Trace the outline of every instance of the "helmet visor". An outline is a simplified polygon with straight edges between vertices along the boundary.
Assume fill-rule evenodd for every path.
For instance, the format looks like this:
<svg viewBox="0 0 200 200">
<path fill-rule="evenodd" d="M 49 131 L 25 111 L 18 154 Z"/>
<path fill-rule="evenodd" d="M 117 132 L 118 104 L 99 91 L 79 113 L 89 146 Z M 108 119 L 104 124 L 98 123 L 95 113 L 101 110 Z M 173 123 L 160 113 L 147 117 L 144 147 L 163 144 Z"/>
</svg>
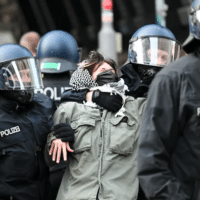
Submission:
<svg viewBox="0 0 200 200">
<path fill-rule="evenodd" d="M 197 21 L 200 23 L 200 10 L 197 10 L 195 13 Z"/>
<path fill-rule="evenodd" d="M 130 41 L 129 48 L 129 60 L 133 63 L 154 66 L 163 67 L 167 65 L 171 62 L 179 58 L 180 54 L 180 46 L 176 41 L 165 38 L 153 37 L 150 37 L 146 38 L 140 38 L 135 41 L 134 40 Z"/>
<path fill-rule="evenodd" d="M 43 84 L 42 82 L 40 69 L 38 68 L 39 64 L 38 65 L 38 60 L 34 58 L 29 58 L 25 59 L 22 59 L 14 61 L 8 62 L 10 63 L 5 63 L 2 69 L 3 70 L 3 74 L 5 81 L 5 90 L 23 90 L 38 89 L 43 88 Z"/>
</svg>

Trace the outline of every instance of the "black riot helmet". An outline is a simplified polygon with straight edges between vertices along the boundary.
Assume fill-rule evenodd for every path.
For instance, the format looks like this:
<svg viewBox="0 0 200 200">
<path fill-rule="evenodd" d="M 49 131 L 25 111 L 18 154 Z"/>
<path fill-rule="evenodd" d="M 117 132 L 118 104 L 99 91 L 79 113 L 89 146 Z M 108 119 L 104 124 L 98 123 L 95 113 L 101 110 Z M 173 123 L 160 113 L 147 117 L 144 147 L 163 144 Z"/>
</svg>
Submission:
<svg viewBox="0 0 200 200">
<path fill-rule="evenodd" d="M 42 92 L 54 100 L 57 105 L 60 103 L 60 99 L 61 93 L 69 87 L 69 82 L 71 75 L 77 68 L 77 64 L 80 59 L 80 49 L 79 49 L 76 41 L 72 35 L 64 31 L 59 30 L 55 30 L 47 33 L 42 37 L 38 45 L 37 52 L 37 57 L 39 58 L 41 71 L 43 75 L 44 89 L 38 92 Z"/>
<path fill-rule="evenodd" d="M 43 87 L 43 83 L 42 83 L 40 70 L 37 64 L 37 59 L 35 59 L 29 50 L 22 46 L 17 44 L 5 44 L 0 46 L 0 91 L 3 96 L 11 100 L 16 101 L 20 104 L 26 104 L 30 103 L 33 99 L 33 94 L 34 89 L 38 89 Z"/>
</svg>

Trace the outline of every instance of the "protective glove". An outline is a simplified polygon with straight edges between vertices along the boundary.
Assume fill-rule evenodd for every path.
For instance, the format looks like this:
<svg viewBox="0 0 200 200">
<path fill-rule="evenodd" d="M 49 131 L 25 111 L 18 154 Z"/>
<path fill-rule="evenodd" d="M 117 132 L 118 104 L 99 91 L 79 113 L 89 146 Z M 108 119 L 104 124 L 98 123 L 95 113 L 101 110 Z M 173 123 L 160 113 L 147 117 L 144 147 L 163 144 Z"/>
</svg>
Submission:
<svg viewBox="0 0 200 200">
<path fill-rule="evenodd" d="M 122 101 L 123 101 L 121 96 L 118 94 L 114 94 L 110 95 L 112 94 L 106 92 L 102 92 L 99 90 L 95 90 L 92 95 L 92 101 L 96 103 L 98 105 L 108 110 L 108 111 L 115 112 L 119 111 L 119 110 L 122 106 Z"/>
<path fill-rule="evenodd" d="M 58 139 L 60 139 L 64 142 L 73 142 L 74 140 L 74 132 L 75 132 L 68 123 L 59 123 L 61 124 L 57 124 L 53 126 L 51 130 L 53 131 L 53 135 Z"/>
</svg>

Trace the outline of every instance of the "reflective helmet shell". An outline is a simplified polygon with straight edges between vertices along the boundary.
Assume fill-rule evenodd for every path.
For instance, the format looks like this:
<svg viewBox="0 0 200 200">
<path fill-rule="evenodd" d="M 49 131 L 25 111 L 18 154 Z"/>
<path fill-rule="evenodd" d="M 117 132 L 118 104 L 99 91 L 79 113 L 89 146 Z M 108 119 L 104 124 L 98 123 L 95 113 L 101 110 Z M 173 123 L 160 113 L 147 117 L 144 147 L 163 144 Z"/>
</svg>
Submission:
<svg viewBox="0 0 200 200">
<path fill-rule="evenodd" d="M 75 39 L 72 35 L 67 32 L 59 30 L 55 30 L 47 33 L 42 37 L 38 45 L 37 52 L 37 56 L 38 58 L 49 57 L 55 57 L 64 59 L 78 63 L 79 61 L 79 49 L 77 43 Z"/>
<path fill-rule="evenodd" d="M 33 57 L 32 53 L 29 50 L 22 46 L 17 44 L 4 44 L 0 46 L 0 63 L 7 62 L 5 61 L 15 60 L 21 58 L 29 57 Z"/>
<path fill-rule="evenodd" d="M 31 58 L 33 59 L 34 57 L 30 51 L 24 47 L 18 44 L 13 44 L 9 43 L 11 44 L 4 44 L 0 46 L 0 90 L 4 90 L 5 88 L 5 84 L 4 73 L 2 68 L 4 67 L 4 64 L 10 63 L 13 61 L 19 60 L 24 58 L 25 59 Z M 10 98 L 16 101 L 18 101 L 18 99 L 20 103 L 29 103 L 33 100 L 33 96 L 32 91 L 26 90 L 28 91 L 15 91 L 17 90 L 10 92 L 6 91 L 7 93 L 3 94 Z M 19 100 L 18 98 L 19 96 Z"/>
<path fill-rule="evenodd" d="M 9 43 L 10 44 L 6 44 L 0 45 L 0 89 L 1 91 L 3 87 L 4 89 L 4 80 L 3 73 L 1 69 L 3 67 L 3 63 L 15 60 L 22 58 L 33 57 L 32 53 L 29 50 L 22 46 L 17 44 L 13 44 Z"/>
<path fill-rule="evenodd" d="M 178 43 L 173 33 L 168 29 L 167 28 L 160 25 L 154 24 L 149 24 L 151 25 L 146 25 L 137 30 L 130 39 L 128 53 L 128 61 L 132 63 L 145 65 L 157 67 L 162 67 L 169 63 L 172 56 L 173 57 L 170 52 L 175 52 L 174 55 L 174 59 L 179 53 L 180 46 Z M 156 64 L 156 62 L 160 63 L 160 61 L 158 62 L 155 54 L 161 47 L 162 45 L 162 50 L 166 50 L 168 53 L 168 58 L 166 58 L 166 64 L 162 64 L 162 66 L 159 65 L 161 64 Z M 153 47 L 153 43 L 155 47 L 157 43 L 157 50 L 151 51 L 151 60 L 153 57 L 154 61 L 148 60 L 150 55 L 147 55 L 148 49 Z M 143 63 L 141 58 L 144 54 L 145 56 L 144 58 Z M 159 54 L 158 60 L 160 60 L 161 56 Z M 145 41 L 146 45 L 143 45 Z"/>
<path fill-rule="evenodd" d="M 9 63 L 11 63 L 14 61 L 16 61 L 24 59 L 33 59 L 35 60 L 34 56 L 32 54 L 29 50 L 22 46 L 18 44 L 2 44 L 4 45 L 0 45 L 0 90 L 5 90 L 5 79 L 4 75 L 5 71 L 4 67 L 10 65 Z M 32 68 L 38 67 L 34 65 L 35 63 L 33 64 Z M 19 70 L 18 66 L 17 68 L 16 66 L 16 70 Z"/>
<path fill-rule="evenodd" d="M 140 37 L 155 36 L 162 37 L 166 37 L 170 39 L 176 40 L 175 36 L 173 34 L 170 30 L 165 27 L 155 24 L 149 24 L 151 25 L 146 25 L 137 30 L 133 35 L 132 38 Z"/>
</svg>

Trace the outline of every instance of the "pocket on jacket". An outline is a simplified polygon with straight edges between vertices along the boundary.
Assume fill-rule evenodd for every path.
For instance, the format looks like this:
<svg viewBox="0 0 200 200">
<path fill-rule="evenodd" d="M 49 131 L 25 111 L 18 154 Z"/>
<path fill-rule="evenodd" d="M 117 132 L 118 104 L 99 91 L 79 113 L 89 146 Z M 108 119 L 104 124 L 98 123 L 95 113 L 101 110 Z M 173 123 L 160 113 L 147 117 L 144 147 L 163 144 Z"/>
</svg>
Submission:
<svg viewBox="0 0 200 200">
<path fill-rule="evenodd" d="M 127 116 L 122 116 L 110 120 L 111 126 L 110 146 L 110 150 L 114 153 L 125 155 L 128 155 L 132 153 L 133 151 L 135 139 L 135 121 L 130 119 L 129 120 Z"/>
<path fill-rule="evenodd" d="M 75 128 L 75 141 L 73 145 L 74 154 L 75 153 L 77 153 L 85 151 L 91 149 L 91 145 L 92 129 L 94 128 L 95 124 L 95 119 L 86 117 L 83 116 L 83 117 L 78 118 L 77 120 L 73 120 L 71 123 L 71 126 L 74 130 Z"/>
<path fill-rule="evenodd" d="M 4 131 L 3 131 L 0 133 L 5 132 L 8 134 L 6 135 L 5 133 L 5 136 L 1 136 L 0 143 L 0 149 L 1 149 L 5 148 L 10 147 L 16 144 L 24 141 L 27 140 L 27 139 L 20 130 L 20 128 L 17 128 L 19 129 L 19 133 L 17 129 L 16 131 L 16 133 L 10 133 L 12 132 L 8 129 Z"/>
<path fill-rule="evenodd" d="M 34 171 L 34 166 L 35 157 L 34 146 L 32 146 L 32 137 L 28 140 L 24 135 L 22 132 L 18 132 L 11 135 L 4 137 L 3 136 L 0 140 L 0 158 L 2 163 L 2 167 L 1 169 L 4 174 L 4 176 L 10 177 L 18 179 L 18 178 L 22 180 L 22 179 L 27 178 L 27 176 L 31 174 L 31 170 Z"/>
</svg>

